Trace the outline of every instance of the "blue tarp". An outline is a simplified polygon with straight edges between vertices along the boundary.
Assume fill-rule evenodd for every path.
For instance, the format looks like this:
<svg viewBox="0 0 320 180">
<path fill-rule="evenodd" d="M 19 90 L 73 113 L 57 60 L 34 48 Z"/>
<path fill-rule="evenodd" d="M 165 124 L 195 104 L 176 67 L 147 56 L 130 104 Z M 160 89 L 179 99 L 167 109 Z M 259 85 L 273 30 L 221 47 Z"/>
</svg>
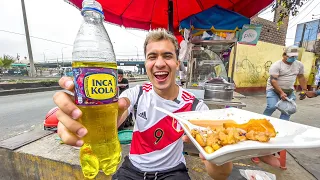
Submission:
<svg viewBox="0 0 320 180">
<path fill-rule="evenodd" d="M 194 15 L 188 17 L 180 22 L 180 29 L 192 29 L 190 28 L 207 30 L 226 31 L 234 31 L 238 29 L 241 29 L 244 24 L 250 24 L 250 19 L 237 13 L 223 8 L 217 5 L 214 6 L 206 10 Z"/>
</svg>

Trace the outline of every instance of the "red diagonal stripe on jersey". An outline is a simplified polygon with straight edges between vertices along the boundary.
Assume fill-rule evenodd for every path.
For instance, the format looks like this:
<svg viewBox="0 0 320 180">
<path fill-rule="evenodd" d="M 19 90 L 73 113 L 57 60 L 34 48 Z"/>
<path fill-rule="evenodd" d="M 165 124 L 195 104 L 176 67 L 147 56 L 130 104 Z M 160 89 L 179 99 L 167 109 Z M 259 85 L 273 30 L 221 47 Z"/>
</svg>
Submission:
<svg viewBox="0 0 320 180">
<path fill-rule="evenodd" d="M 183 135 L 184 131 L 179 131 L 181 132 L 176 131 L 173 127 L 173 118 L 169 116 L 166 116 L 162 119 L 156 124 L 145 131 L 142 132 L 136 131 L 133 133 L 130 151 L 130 154 L 144 154 L 152 152 L 158 150 L 160 150 L 175 142 L 176 141 Z M 189 103 L 184 106 L 175 112 L 182 112 L 191 111 L 192 105 L 192 103 Z M 161 133 L 161 129 L 163 132 L 162 136 L 160 139 Z M 155 141 L 159 140 L 157 143 Z M 155 135 L 156 132 L 156 137 Z"/>
</svg>

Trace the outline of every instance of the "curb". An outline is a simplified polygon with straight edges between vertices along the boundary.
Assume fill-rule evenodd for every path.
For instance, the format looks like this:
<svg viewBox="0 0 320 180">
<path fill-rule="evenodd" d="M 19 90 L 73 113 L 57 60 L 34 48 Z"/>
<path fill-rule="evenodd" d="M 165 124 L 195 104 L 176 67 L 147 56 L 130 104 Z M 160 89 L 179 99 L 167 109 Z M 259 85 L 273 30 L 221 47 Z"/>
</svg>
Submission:
<svg viewBox="0 0 320 180">
<path fill-rule="evenodd" d="M 48 87 L 32 88 L 18 89 L 6 90 L 0 91 L 0 96 L 16 95 L 19 94 L 33 93 L 38 92 L 52 91 L 59 90 L 64 90 L 59 86 L 50 86 L 52 87 Z M 139 79 L 135 80 L 129 80 L 129 82 L 134 82 L 145 81 L 148 79 Z"/>
<path fill-rule="evenodd" d="M 4 96 L 20 94 L 32 93 L 39 92 L 52 91 L 57 90 L 61 90 L 63 89 L 59 86 L 52 86 L 50 87 L 33 88 L 18 89 L 10 90 L 8 90 L 0 91 L 0 96 Z"/>
</svg>

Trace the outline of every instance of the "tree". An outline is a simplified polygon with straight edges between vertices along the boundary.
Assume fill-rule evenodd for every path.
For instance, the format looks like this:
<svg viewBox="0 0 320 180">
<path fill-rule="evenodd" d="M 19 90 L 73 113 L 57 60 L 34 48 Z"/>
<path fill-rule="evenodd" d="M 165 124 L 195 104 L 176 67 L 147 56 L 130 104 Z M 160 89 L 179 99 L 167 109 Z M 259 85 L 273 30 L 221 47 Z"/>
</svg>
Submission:
<svg viewBox="0 0 320 180">
<path fill-rule="evenodd" d="M 15 59 L 14 61 L 14 58 L 8 55 L 4 55 L 2 59 L 0 56 L 0 67 L 3 68 L 8 68 L 10 67 L 13 62 L 14 64 Z"/>
<path fill-rule="evenodd" d="M 281 25 L 286 17 L 290 16 L 290 13 L 292 16 L 296 16 L 299 12 L 299 8 L 305 4 L 308 0 L 276 0 L 273 6 L 272 7 L 272 11 L 273 11 L 279 7 L 279 5 L 283 7 L 284 8 L 280 10 L 279 14 L 278 25 Z"/>
</svg>

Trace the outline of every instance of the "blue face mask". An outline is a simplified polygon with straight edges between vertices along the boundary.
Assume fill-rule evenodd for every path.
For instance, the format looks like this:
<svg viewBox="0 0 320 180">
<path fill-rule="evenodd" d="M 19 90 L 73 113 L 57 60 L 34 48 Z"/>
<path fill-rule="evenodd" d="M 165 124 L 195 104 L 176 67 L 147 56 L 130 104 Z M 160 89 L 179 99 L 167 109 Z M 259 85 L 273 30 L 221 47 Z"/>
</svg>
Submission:
<svg viewBox="0 0 320 180">
<path fill-rule="evenodd" d="M 288 57 L 286 61 L 289 63 L 292 63 L 297 60 L 297 57 L 295 56 L 291 56 L 293 57 Z"/>
</svg>

